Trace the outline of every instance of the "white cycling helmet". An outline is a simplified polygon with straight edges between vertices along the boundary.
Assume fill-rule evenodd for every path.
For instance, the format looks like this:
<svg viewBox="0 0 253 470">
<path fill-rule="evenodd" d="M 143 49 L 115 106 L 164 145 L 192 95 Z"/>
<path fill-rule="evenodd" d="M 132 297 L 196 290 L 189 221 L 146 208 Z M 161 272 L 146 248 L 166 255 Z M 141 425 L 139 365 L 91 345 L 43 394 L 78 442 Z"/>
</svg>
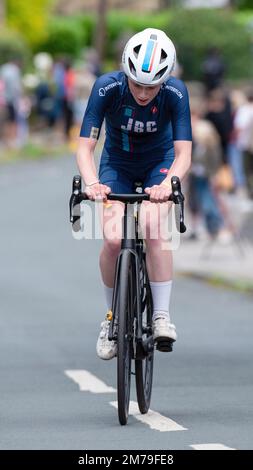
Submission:
<svg viewBox="0 0 253 470">
<path fill-rule="evenodd" d="M 169 76 L 173 70 L 176 60 L 176 51 L 173 43 L 163 31 L 151 28 L 147 28 L 141 32 L 134 35 L 126 44 L 122 57 L 122 63 L 123 69 L 127 76 L 133 80 L 133 81 L 143 85 L 150 86 L 162 84 Z"/>
</svg>

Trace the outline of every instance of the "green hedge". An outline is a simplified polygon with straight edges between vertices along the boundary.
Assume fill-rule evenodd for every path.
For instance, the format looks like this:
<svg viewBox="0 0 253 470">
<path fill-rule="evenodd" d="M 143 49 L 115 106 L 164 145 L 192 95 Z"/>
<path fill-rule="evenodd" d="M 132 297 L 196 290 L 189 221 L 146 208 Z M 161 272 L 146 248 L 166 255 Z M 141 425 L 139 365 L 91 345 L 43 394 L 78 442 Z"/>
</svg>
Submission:
<svg viewBox="0 0 253 470">
<path fill-rule="evenodd" d="M 208 9 L 191 10 L 180 9 L 166 11 L 158 15 L 147 15 L 139 17 L 132 15 L 123 16 L 115 13 L 108 16 L 108 34 L 107 55 L 112 58 L 115 48 L 115 41 L 124 29 L 135 33 L 147 27 L 155 27 L 164 30 L 176 44 L 179 62 L 184 66 L 184 79 L 199 79 L 201 75 L 200 65 L 203 60 L 207 50 L 211 45 L 219 48 L 223 54 L 227 69 L 227 77 L 232 78 L 251 77 L 253 72 L 252 64 L 253 60 L 250 34 L 245 25 L 238 21 L 236 14 L 228 11 Z"/>
<path fill-rule="evenodd" d="M 82 33 L 82 41 L 83 47 L 86 46 L 91 46 L 93 42 L 95 27 L 95 20 L 94 16 L 90 15 L 82 15 L 77 18 L 75 18 L 75 20 L 81 29 Z"/>
<path fill-rule="evenodd" d="M 81 22 L 80 22 L 75 18 L 58 18 L 50 21 L 48 28 L 46 40 L 37 46 L 36 51 L 41 50 L 51 53 L 53 56 L 62 55 L 60 54 L 68 55 L 74 58 L 79 55 L 81 50 L 87 42 L 87 37 L 86 30 L 82 26 Z"/>
<path fill-rule="evenodd" d="M 200 65 L 208 48 L 213 45 L 220 50 L 224 58 L 227 68 L 227 74 L 228 78 L 235 78 L 248 77 L 252 76 L 253 71 L 252 66 L 252 59 L 251 40 L 250 35 L 244 26 L 238 22 L 235 15 L 230 12 L 221 10 L 219 11 L 205 9 L 196 11 L 190 10 L 182 10 L 175 14 L 165 30 L 171 37 L 174 41 L 177 47 L 179 60 L 183 65 L 185 78 L 190 79 L 198 79 L 200 76 Z"/>
<path fill-rule="evenodd" d="M 147 27 L 154 27 L 164 30 L 176 44 L 179 62 L 184 66 L 184 79 L 199 79 L 201 75 L 200 65 L 209 46 L 216 46 L 221 50 L 227 67 L 227 78 L 247 78 L 253 75 L 252 65 L 253 61 L 252 53 L 253 35 L 241 13 L 236 13 L 229 11 L 209 9 L 190 10 L 180 9 L 169 10 L 156 14 L 149 14 L 141 15 L 113 11 L 109 13 L 107 20 L 108 27 L 107 34 L 106 57 L 112 64 L 115 59 L 117 48 L 117 42 L 124 32 L 135 33 Z M 93 41 L 95 28 L 95 17 L 88 15 L 81 15 L 63 19 L 54 19 L 51 23 L 47 42 L 40 46 L 52 54 L 61 53 L 67 53 L 76 58 L 83 48 L 91 45 Z"/>
<path fill-rule="evenodd" d="M 246 9 L 251 10 L 249 9 L 253 10 L 252 0 L 237 0 L 236 3 L 237 3 L 237 7 L 242 10 L 248 10 Z"/>
<path fill-rule="evenodd" d="M 166 11 L 162 13 L 150 15 L 150 14 L 135 15 L 127 13 L 120 13 L 113 10 L 108 16 L 107 25 L 108 23 L 108 32 L 107 30 L 108 41 L 109 53 L 113 51 L 113 45 L 114 43 L 124 31 L 130 31 L 136 33 L 148 27 L 152 27 L 160 29 L 164 29 L 166 27 L 172 16 L 171 11 Z"/>
<path fill-rule="evenodd" d="M 165 11 L 159 14 L 136 16 L 138 15 L 127 15 L 116 13 L 111 13 L 108 17 L 108 34 L 107 55 L 111 60 L 115 52 L 115 42 L 124 29 L 135 33 L 147 27 L 155 27 L 164 30 L 172 39 L 175 43 L 177 48 L 179 62 L 183 65 L 185 79 L 201 79 L 201 73 L 200 65 L 203 60 L 207 50 L 211 45 L 219 48 L 223 54 L 226 65 L 227 73 L 227 78 L 244 78 L 251 77 L 253 73 L 253 60 L 252 51 L 253 37 L 251 38 L 246 24 L 242 24 L 238 15 L 232 12 L 222 10 L 206 9 L 192 10 L 179 9 Z"/>
<path fill-rule="evenodd" d="M 22 65 L 26 66 L 30 55 L 30 51 L 28 47 L 19 34 L 11 31 L 2 29 L 0 32 L 0 65 L 9 61 L 10 60 L 16 60 L 21 61 Z"/>
</svg>

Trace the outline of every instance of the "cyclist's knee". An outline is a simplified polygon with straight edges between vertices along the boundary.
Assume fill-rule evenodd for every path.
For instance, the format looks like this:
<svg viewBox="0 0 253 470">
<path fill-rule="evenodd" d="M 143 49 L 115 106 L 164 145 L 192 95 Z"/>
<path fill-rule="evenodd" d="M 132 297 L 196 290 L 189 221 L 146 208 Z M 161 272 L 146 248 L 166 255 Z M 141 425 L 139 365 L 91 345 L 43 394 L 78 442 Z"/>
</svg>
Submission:
<svg viewBox="0 0 253 470">
<path fill-rule="evenodd" d="M 150 245 L 151 243 L 153 247 L 158 246 L 161 242 L 162 237 L 164 234 L 164 221 L 157 218 L 151 219 L 147 218 L 145 222 L 145 224 L 142 224 L 141 229 L 143 236 Z"/>
<path fill-rule="evenodd" d="M 104 249 L 108 254 L 109 255 L 113 257 L 118 255 L 119 252 L 121 248 L 121 239 L 116 238 L 112 239 L 114 238 L 110 239 L 105 239 L 104 242 Z"/>
<path fill-rule="evenodd" d="M 116 243 L 117 245 L 117 240 L 121 240 L 122 236 L 122 218 L 124 214 L 124 208 L 122 203 L 118 203 L 113 200 L 113 204 L 108 204 L 109 207 L 104 210 L 103 215 L 103 222 L 102 222 L 104 238 L 106 243 L 108 242 L 113 245 Z"/>
<path fill-rule="evenodd" d="M 159 235 L 161 231 L 161 226 L 163 229 L 165 224 L 166 225 L 168 220 L 171 203 L 157 204 L 153 204 L 149 202 L 145 202 L 147 203 L 141 208 L 140 221 L 141 229 L 145 234 L 145 238 L 154 239 L 159 239 L 160 237 Z"/>
</svg>

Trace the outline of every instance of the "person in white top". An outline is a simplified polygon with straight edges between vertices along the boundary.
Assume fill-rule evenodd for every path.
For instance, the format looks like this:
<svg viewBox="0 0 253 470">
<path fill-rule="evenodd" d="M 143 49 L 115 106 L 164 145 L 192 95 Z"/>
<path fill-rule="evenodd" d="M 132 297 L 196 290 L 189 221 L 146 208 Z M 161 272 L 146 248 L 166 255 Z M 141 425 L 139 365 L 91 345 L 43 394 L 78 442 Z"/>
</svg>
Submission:
<svg viewBox="0 0 253 470">
<path fill-rule="evenodd" d="M 253 90 L 247 95 L 247 102 L 240 107 L 236 113 L 234 123 L 235 129 L 237 133 L 237 141 L 239 148 L 243 151 L 244 157 L 244 164 L 246 177 L 249 196 L 253 199 Z"/>
<path fill-rule="evenodd" d="M 0 78 L 3 85 L 3 90 L 4 98 L 6 109 L 6 126 L 5 132 L 7 144 L 11 146 L 16 145 L 18 128 L 17 129 L 18 119 L 18 107 L 20 98 L 22 94 L 22 80 L 20 68 L 18 64 L 14 61 L 10 61 L 2 65 L 0 69 Z"/>
</svg>

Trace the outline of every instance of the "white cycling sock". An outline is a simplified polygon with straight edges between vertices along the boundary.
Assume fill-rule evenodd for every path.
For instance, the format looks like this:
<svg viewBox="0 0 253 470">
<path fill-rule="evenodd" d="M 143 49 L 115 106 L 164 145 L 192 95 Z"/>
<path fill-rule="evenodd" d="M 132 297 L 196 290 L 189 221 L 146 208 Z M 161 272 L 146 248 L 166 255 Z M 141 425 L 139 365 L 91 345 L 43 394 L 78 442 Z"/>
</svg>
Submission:
<svg viewBox="0 0 253 470">
<path fill-rule="evenodd" d="M 164 317 L 170 322 L 169 308 L 171 292 L 172 284 L 172 280 L 168 281 L 156 282 L 150 281 L 153 300 L 153 320 L 158 319 L 161 315 Z"/>
<path fill-rule="evenodd" d="M 104 288 L 105 295 L 107 308 L 109 310 L 111 310 L 112 306 L 113 289 L 114 288 L 111 288 L 105 285 L 103 281 L 102 281 Z"/>
</svg>

